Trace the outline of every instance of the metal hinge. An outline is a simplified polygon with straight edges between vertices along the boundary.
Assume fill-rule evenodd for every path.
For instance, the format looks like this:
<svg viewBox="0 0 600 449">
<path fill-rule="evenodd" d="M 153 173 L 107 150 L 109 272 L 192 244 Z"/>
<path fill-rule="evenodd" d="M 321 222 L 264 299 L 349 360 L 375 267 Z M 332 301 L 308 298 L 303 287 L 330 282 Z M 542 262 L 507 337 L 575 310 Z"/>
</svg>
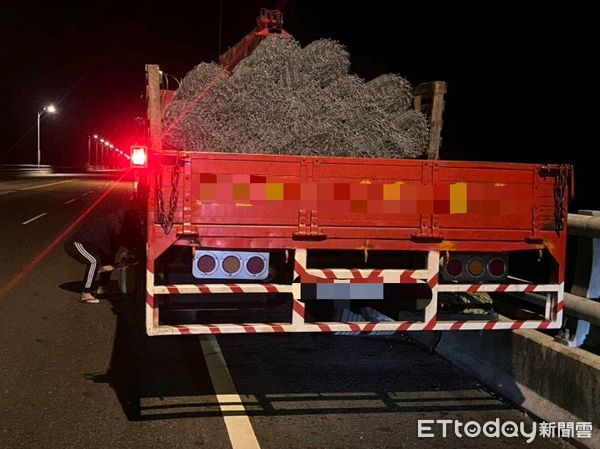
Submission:
<svg viewBox="0 0 600 449">
<path fill-rule="evenodd" d="M 321 227 L 318 224 L 318 212 L 315 210 L 310 210 L 300 209 L 298 212 L 298 225 L 297 229 L 293 234 L 293 239 L 323 239 L 327 237 L 323 232 Z"/>
<path fill-rule="evenodd" d="M 430 214 L 422 214 L 420 222 L 420 231 L 411 235 L 411 240 L 430 242 L 439 242 L 445 239 L 442 234 L 438 234 L 437 224 L 437 220 L 434 215 Z"/>
</svg>

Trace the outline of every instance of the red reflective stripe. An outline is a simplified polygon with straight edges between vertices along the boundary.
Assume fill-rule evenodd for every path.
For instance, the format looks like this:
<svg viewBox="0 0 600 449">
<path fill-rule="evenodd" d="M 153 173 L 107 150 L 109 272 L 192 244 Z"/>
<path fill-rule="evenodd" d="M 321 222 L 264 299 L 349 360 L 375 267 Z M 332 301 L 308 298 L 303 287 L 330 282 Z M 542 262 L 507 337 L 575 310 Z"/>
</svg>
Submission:
<svg viewBox="0 0 600 449">
<path fill-rule="evenodd" d="M 458 330 L 462 327 L 465 322 L 466 321 L 457 321 L 451 325 L 451 330 Z"/>
<path fill-rule="evenodd" d="M 375 278 L 379 279 L 381 274 L 383 270 L 381 269 L 375 269 L 366 277 L 371 278 Z"/>
<path fill-rule="evenodd" d="M 363 279 L 363 277 L 358 269 L 352 269 L 350 270 L 353 278 L 358 279 Z"/>
<path fill-rule="evenodd" d="M 523 326 L 524 321 L 517 321 L 512 324 L 511 329 L 518 329 Z"/>
<path fill-rule="evenodd" d="M 294 269 L 297 274 L 302 277 L 307 276 L 308 274 L 303 266 L 297 261 L 295 261 Z"/>
<path fill-rule="evenodd" d="M 304 305 L 302 305 L 299 301 L 295 300 L 293 302 L 293 309 L 296 313 L 304 318 L 305 310 Z"/>
<path fill-rule="evenodd" d="M 351 331 L 358 332 L 362 331 L 361 330 L 360 326 L 356 323 L 347 323 Z"/>
<path fill-rule="evenodd" d="M 546 320 L 544 321 L 542 321 L 538 327 L 540 329 L 545 329 L 549 326 L 551 322 Z"/>
<path fill-rule="evenodd" d="M 178 325 L 176 326 L 175 326 L 179 331 L 182 335 L 188 335 L 191 333 L 189 329 L 186 327 L 182 325 Z"/>
<path fill-rule="evenodd" d="M 255 330 L 254 326 L 248 325 L 242 325 L 244 329 L 247 333 L 256 333 L 256 328 Z"/>
<path fill-rule="evenodd" d="M 406 270 L 401 273 L 400 279 L 400 283 L 416 283 L 416 279 L 412 278 L 412 274 L 415 272 L 412 270 Z"/>
<path fill-rule="evenodd" d="M 365 284 L 371 283 L 375 284 L 384 282 L 384 278 L 383 277 L 379 277 L 375 278 L 367 277 L 369 278 L 357 278 L 349 279 L 350 283 Z"/>
<path fill-rule="evenodd" d="M 507 289 L 509 285 L 507 284 L 501 284 L 497 287 L 496 291 L 499 292 L 503 292 Z"/>
<path fill-rule="evenodd" d="M 398 326 L 397 331 L 405 331 L 409 330 L 413 323 L 409 322 L 405 322 Z"/>
<path fill-rule="evenodd" d="M 433 288 L 437 286 L 439 281 L 439 274 L 437 273 L 435 273 L 433 277 L 427 282 L 430 288 Z"/>
<path fill-rule="evenodd" d="M 370 322 L 366 324 L 363 330 L 365 332 L 371 332 L 373 330 L 377 323 L 371 322 Z"/>
<path fill-rule="evenodd" d="M 229 287 L 233 293 L 243 293 L 243 291 L 241 287 L 237 285 L 233 284 L 230 284 Z"/>
<path fill-rule="evenodd" d="M 497 321 L 489 321 L 485 324 L 484 329 L 486 330 L 490 330 L 494 329 L 496 322 Z"/>
<path fill-rule="evenodd" d="M 179 294 L 179 290 L 175 286 L 171 285 L 167 285 L 166 287 L 170 295 L 171 294 Z"/>
<path fill-rule="evenodd" d="M 535 291 L 535 290 L 537 286 L 538 285 L 527 285 L 524 291 L 529 292 Z"/>
<path fill-rule="evenodd" d="M 198 288 L 200 292 L 205 294 L 207 293 L 211 293 L 211 292 L 210 288 L 206 285 L 197 285 L 197 289 Z"/>
<path fill-rule="evenodd" d="M 274 332 L 278 333 L 282 333 L 285 332 L 284 328 L 280 325 L 274 324 L 270 324 L 270 325 L 274 331 Z"/>
<path fill-rule="evenodd" d="M 206 326 L 209 327 L 211 333 L 214 334 L 220 334 L 221 332 L 220 328 L 219 327 L 215 325 L 210 325 L 210 324 Z"/>
<path fill-rule="evenodd" d="M 324 332 L 331 332 L 331 328 L 326 324 L 322 323 L 316 323 L 319 328 Z"/>
<path fill-rule="evenodd" d="M 424 330 L 432 330 L 435 326 L 437 322 L 437 319 L 435 315 L 426 325 L 424 328 Z"/>
<path fill-rule="evenodd" d="M 266 284 L 264 285 L 267 291 L 268 292 L 272 293 L 276 293 L 278 292 L 277 288 L 274 285 L 270 284 Z"/>
<path fill-rule="evenodd" d="M 556 306 L 557 312 L 559 312 L 563 310 L 564 306 L 564 301 L 559 301 L 561 302 L 558 302 Z"/>
<path fill-rule="evenodd" d="M 473 284 L 469 286 L 467 290 L 469 292 L 477 292 L 479 288 L 479 285 L 475 284 Z"/>
<path fill-rule="evenodd" d="M 153 308 L 154 308 L 154 304 L 155 302 L 154 300 L 154 296 L 148 293 L 146 293 L 146 301 L 149 306 Z"/>
<path fill-rule="evenodd" d="M 323 275 L 328 279 L 337 279 L 336 275 L 335 275 L 331 269 L 322 269 Z"/>
</svg>

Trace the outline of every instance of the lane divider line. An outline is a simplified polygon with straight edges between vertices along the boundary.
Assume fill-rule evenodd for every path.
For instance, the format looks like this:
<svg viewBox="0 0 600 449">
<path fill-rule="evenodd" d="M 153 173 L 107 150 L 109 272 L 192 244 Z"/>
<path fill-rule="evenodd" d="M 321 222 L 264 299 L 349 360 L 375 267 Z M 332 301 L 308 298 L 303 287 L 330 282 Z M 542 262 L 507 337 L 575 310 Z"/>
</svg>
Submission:
<svg viewBox="0 0 600 449">
<path fill-rule="evenodd" d="M 223 416 L 231 444 L 233 449 L 261 449 L 251 424 L 249 418 L 246 414 L 242 414 L 245 410 L 240 397 L 237 392 L 219 345 L 215 336 L 211 335 L 207 335 L 200 338 L 202 349 L 213 387 Z M 229 415 L 230 411 L 236 415 Z"/>
<path fill-rule="evenodd" d="M 77 200 L 75 199 L 77 198 L 72 198 L 74 199 L 69 200 L 64 203 L 66 205 L 71 203 Z"/>
<path fill-rule="evenodd" d="M 46 215 L 48 213 L 46 212 L 43 213 L 38 215 L 20 224 L 25 225 L 26 225 Z"/>
<path fill-rule="evenodd" d="M 45 187 L 56 185 L 67 183 L 75 181 L 75 179 L 71 179 L 69 180 L 61 181 L 47 184 L 36 186 L 29 187 L 18 189 L 20 191 L 24 191 L 42 188 Z"/>
<path fill-rule="evenodd" d="M 88 194 L 88 192 L 86 192 L 81 195 L 83 196 L 87 196 Z"/>
</svg>

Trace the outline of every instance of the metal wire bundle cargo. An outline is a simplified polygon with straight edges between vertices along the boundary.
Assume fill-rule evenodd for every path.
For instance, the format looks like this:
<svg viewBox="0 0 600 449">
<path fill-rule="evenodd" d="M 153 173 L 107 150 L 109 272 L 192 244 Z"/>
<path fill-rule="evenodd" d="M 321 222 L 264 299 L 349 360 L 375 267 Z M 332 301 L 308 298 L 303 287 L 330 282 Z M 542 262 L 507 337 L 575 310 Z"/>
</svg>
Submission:
<svg viewBox="0 0 600 449">
<path fill-rule="evenodd" d="M 199 64 L 185 76 L 174 99 L 163 115 L 165 133 L 164 142 L 169 147 L 194 151 L 210 151 L 365 157 L 412 158 L 422 157 L 428 142 L 429 130 L 426 116 L 411 109 L 413 99 L 410 83 L 401 76 L 393 74 L 383 75 L 368 82 L 348 73 L 350 66 L 349 54 L 341 44 L 325 39 L 315 41 L 303 48 L 292 38 L 274 34 L 264 39 L 251 54 L 242 60 L 231 72 L 215 64 Z"/>
</svg>

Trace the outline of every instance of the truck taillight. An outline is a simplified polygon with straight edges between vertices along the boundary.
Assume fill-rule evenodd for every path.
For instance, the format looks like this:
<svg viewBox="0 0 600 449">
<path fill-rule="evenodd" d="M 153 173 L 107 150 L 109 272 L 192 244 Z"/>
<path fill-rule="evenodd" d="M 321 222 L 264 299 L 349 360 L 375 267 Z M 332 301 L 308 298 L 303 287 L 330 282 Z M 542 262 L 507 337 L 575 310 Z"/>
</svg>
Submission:
<svg viewBox="0 0 600 449">
<path fill-rule="evenodd" d="M 504 254 L 471 254 L 455 253 L 441 259 L 441 272 L 442 276 L 446 281 L 457 282 L 479 283 L 484 282 L 495 282 L 505 280 L 508 274 L 508 255 Z"/>
<path fill-rule="evenodd" d="M 461 259 L 455 258 L 451 258 L 448 262 L 445 267 L 446 272 L 450 278 L 456 278 L 460 276 L 462 274 L 463 270 L 463 262 Z"/>
<path fill-rule="evenodd" d="M 131 162 L 133 166 L 143 167 L 147 166 L 147 147 L 143 146 L 131 146 Z"/>
<path fill-rule="evenodd" d="M 260 281 L 266 279 L 269 273 L 269 252 L 217 250 L 198 249 L 194 253 L 194 257 L 192 265 L 192 273 L 194 277 L 201 279 L 239 279 Z"/>
<path fill-rule="evenodd" d="M 264 259 L 259 256 L 254 256 L 250 258 L 249 258 L 247 262 L 246 263 L 246 268 L 250 274 L 255 275 L 257 275 L 263 272 L 265 268 L 265 263 Z"/>
<path fill-rule="evenodd" d="M 488 271 L 492 276 L 497 277 L 502 277 L 506 274 L 507 268 L 506 261 L 501 258 L 493 258 L 488 264 Z"/>
</svg>

